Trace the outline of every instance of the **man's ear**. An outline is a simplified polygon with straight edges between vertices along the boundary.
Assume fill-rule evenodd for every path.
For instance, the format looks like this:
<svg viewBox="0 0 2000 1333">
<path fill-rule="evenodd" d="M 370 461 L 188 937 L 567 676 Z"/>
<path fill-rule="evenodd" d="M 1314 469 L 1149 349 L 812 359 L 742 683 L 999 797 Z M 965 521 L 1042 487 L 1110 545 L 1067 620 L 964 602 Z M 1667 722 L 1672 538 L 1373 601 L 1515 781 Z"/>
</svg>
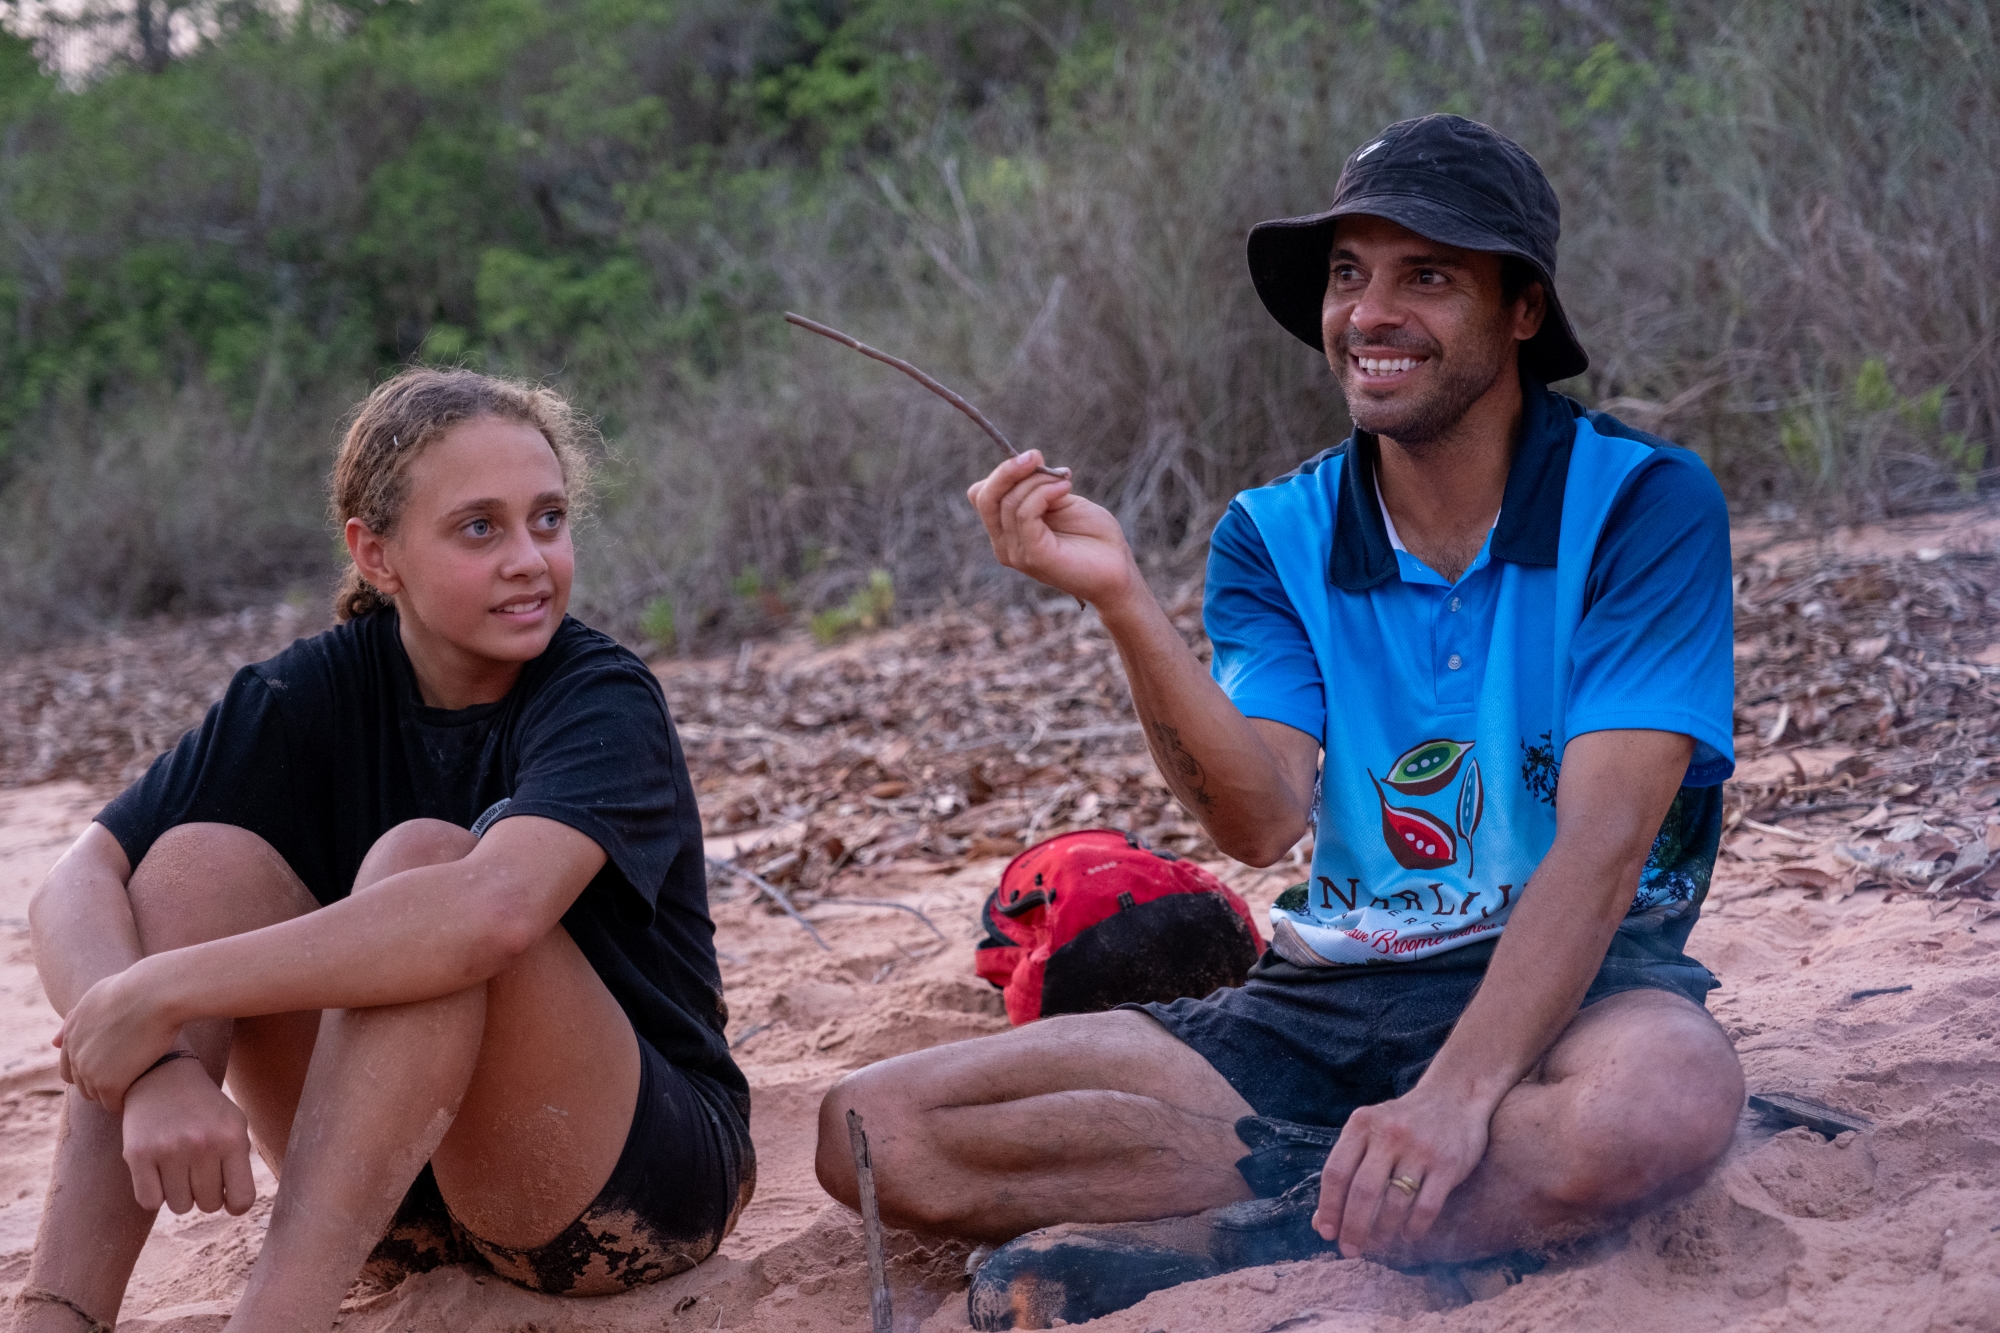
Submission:
<svg viewBox="0 0 2000 1333">
<path fill-rule="evenodd" d="M 400 590 L 400 580 L 389 563 L 385 540 L 358 518 L 349 518 L 345 524 L 343 535 L 351 557 L 366 582 L 386 597 L 394 597 Z"/>
<path fill-rule="evenodd" d="M 1539 331 L 1547 315 L 1546 289 L 1539 280 L 1528 284 L 1516 299 L 1513 316 L 1514 322 L 1513 336 L 1516 341 L 1524 342 L 1534 337 Z"/>
</svg>

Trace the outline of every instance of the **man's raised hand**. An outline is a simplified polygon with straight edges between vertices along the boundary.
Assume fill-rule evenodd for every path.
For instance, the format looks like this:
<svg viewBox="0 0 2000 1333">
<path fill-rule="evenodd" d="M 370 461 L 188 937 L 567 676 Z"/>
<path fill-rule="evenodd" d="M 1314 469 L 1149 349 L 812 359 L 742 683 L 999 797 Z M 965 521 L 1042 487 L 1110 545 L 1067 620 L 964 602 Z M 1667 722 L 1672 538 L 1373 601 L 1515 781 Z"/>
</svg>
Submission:
<svg viewBox="0 0 2000 1333">
<path fill-rule="evenodd" d="M 1035 471 L 1044 459 L 1036 449 L 1006 460 L 968 490 L 968 497 L 981 516 L 1000 563 L 1100 608 L 1145 587 L 1119 523 L 1108 510 L 1073 493 L 1071 481 Z"/>
</svg>

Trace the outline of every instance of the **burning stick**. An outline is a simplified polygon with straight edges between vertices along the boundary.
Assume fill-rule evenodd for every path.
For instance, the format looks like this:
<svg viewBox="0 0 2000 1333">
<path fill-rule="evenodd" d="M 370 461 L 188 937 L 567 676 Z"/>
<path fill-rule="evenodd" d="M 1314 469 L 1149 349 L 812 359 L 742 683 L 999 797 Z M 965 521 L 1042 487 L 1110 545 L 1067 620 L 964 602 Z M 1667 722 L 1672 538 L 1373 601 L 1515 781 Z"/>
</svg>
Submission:
<svg viewBox="0 0 2000 1333">
<path fill-rule="evenodd" d="M 840 343 L 864 355 L 902 371 L 945 400 L 977 424 L 1010 456 L 1018 456 L 1019 452 L 991 422 L 972 404 L 912 364 L 867 345 L 847 334 L 793 312 L 786 312 L 783 317 L 790 323 Z M 1040 466 L 1037 470 L 1044 474 L 1061 478 L 1069 478 L 1069 469 Z"/>
<path fill-rule="evenodd" d="M 893 1333 L 890 1292 L 886 1281 L 881 1221 L 877 1204 L 870 1150 L 859 1113 L 851 1108 L 846 1115 L 850 1136 L 850 1142 L 856 1164 L 859 1198 L 864 1226 L 865 1245 L 871 1283 L 871 1312 L 872 1333 Z"/>
</svg>

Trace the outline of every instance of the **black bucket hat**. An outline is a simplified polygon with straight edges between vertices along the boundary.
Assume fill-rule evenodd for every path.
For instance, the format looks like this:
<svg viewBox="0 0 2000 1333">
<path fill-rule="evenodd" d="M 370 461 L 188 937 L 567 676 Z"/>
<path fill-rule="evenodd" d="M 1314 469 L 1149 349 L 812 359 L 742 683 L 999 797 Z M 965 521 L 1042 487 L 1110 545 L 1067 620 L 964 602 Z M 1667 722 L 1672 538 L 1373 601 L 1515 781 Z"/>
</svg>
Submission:
<svg viewBox="0 0 2000 1333">
<path fill-rule="evenodd" d="M 1321 318 L 1334 225 L 1341 216 L 1365 215 L 1385 218 L 1438 243 L 1517 257 L 1534 267 L 1546 294 L 1547 312 L 1538 334 L 1521 345 L 1520 362 L 1523 371 L 1547 384 L 1582 373 L 1590 365 L 1558 298 L 1553 281 L 1560 224 L 1558 199 L 1539 163 L 1518 144 L 1487 126 L 1455 115 L 1435 114 L 1395 123 L 1348 158 L 1337 182 L 1333 206 L 1315 215 L 1261 222 L 1248 235 L 1248 258 L 1254 284 L 1269 313 L 1297 338 L 1322 351 Z"/>
</svg>

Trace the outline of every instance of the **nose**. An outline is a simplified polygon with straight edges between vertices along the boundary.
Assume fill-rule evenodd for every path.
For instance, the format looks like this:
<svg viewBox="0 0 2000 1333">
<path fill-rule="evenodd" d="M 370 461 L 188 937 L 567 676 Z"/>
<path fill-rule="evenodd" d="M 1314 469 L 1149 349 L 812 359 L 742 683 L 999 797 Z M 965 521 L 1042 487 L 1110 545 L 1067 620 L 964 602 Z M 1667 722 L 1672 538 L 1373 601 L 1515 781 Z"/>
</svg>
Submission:
<svg viewBox="0 0 2000 1333">
<path fill-rule="evenodd" d="M 1347 323 L 1366 340 L 1372 341 L 1380 332 L 1401 327 L 1407 321 L 1398 299 L 1398 285 L 1392 272 L 1378 271 L 1370 275 L 1368 282 L 1348 314 Z"/>
<path fill-rule="evenodd" d="M 508 579 L 532 579 L 538 577 L 547 570 L 548 565 L 539 544 L 525 527 L 514 529 L 503 550 L 500 575 Z"/>
</svg>

